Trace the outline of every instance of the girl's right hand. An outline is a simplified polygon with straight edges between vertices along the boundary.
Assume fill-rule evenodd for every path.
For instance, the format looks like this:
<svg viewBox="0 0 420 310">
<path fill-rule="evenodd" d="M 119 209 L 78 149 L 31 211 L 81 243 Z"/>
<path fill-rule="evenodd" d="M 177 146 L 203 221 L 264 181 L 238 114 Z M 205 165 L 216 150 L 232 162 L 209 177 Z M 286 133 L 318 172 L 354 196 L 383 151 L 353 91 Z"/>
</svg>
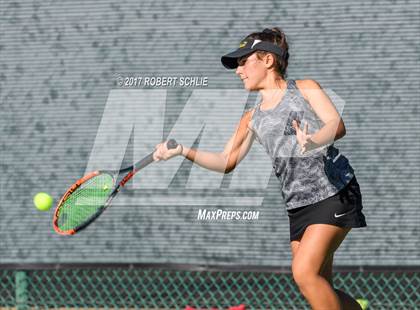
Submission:
<svg viewBox="0 0 420 310">
<path fill-rule="evenodd" d="M 180 155 L 182 154 L 183 148 L 181 144 L 177 144 L 179 145 L 174 149 L 168 149 L 167 146 L 167 142 L 169 141 L 163 141 L 155 146 L 155 151 L 153 155 L 153 157 L 154 161 L 167 160 L 175 156 Z"/>
</svg>

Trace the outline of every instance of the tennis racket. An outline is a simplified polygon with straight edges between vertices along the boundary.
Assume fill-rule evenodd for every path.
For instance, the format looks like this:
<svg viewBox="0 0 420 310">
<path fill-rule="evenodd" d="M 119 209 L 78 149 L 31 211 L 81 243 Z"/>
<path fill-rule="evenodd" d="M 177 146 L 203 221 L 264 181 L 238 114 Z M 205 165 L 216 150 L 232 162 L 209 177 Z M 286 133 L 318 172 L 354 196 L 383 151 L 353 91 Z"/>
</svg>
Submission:
<svg viewBox="0 0 420 310">
<path fill-rule="evenodd" d="M 54 212 L 53 225 L 55 231 L 62 235 L 72 235 L 80 231 L 85 228 L 101 215 L 106 208 L 109 207 L 113 199 L 124 185 L 139 171 L 154 161 L 153 158 L 154 151 L 131 166 L 120 170 L 103 170 L 93 171 L 77 181 L 68 189 L 59 202 Z M 167 142 L 167 149 L 175 149 L 178 145 L 174 138 Z"/>
</svg>

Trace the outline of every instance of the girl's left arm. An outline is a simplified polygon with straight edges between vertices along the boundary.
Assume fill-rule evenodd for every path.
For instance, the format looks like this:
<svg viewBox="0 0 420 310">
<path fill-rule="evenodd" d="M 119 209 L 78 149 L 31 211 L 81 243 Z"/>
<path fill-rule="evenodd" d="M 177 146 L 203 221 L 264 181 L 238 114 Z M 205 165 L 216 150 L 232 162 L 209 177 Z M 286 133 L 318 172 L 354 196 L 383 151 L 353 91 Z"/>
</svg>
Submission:
<svg viewBox="0 0 420 310">
<path fill-rule="evenodd" d="M 307 80 L 301 80 L 297 82 L 298 87 L 304 97 L 308 102 L 313 110 L 324 124 L 322 128 L 315 133 L 311 135 L 311 142 L 308 146 L 310 147 L 306 151 L 325 145 L 330 144 L 346 135 L 346 130 L 342 119 L 327 94 L 323 91 L 318 82 L 309 79 Z"/>
</svg>

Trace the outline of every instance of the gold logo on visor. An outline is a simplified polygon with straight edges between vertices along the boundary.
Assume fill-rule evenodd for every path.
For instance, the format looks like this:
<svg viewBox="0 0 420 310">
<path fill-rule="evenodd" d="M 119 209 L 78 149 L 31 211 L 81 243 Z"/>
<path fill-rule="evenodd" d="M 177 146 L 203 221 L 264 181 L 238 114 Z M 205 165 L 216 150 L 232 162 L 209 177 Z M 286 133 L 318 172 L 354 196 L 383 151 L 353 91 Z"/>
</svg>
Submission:
<svg viewBox="0 0 420 310">
<path fill-rule="evenodd" d="M 240 48 L 244 47 L 247 43 L 247 41 L 243 41 L 239 44 L 239 48 Z"/>
</svg>

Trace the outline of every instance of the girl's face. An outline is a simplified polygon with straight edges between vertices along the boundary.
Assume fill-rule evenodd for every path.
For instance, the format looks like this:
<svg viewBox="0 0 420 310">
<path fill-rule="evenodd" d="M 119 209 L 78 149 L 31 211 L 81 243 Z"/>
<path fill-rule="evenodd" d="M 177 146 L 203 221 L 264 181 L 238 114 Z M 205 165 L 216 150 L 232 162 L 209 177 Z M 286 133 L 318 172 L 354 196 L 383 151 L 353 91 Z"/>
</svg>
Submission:
<svg viewBox="0 0 420 310">
<path fill-rule="evenodd" d="M 250 91 L 262 89 L 263 87 L 262 82 L 267 76 L 268 71 L 266 65 L 265 67 L 262 60 L 258 59 L 257 55 L 255 52 L 251 54 L 238 59 L 238 66 L 236 70 L 236 74 L 240 77 L 244 84 L 244 88 Z"/>
</svg>

